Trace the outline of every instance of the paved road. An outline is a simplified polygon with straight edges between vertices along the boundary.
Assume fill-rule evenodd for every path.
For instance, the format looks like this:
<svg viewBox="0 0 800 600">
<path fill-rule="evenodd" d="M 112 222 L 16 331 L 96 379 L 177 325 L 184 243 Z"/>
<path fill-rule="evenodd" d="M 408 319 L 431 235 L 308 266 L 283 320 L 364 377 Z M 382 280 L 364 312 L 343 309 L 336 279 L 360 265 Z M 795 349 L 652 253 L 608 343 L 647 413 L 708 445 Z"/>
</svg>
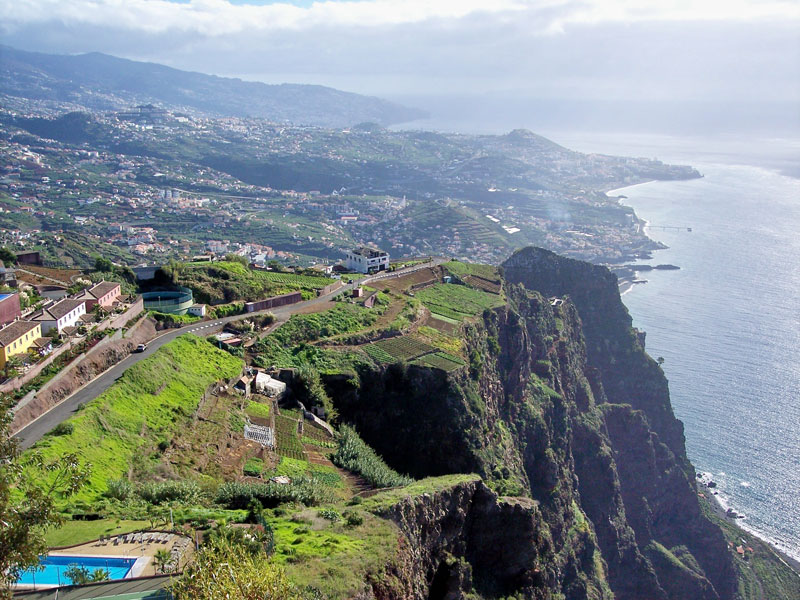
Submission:
<svg viewBox="0 0 800 600">
<path fill-rule="evenodd" d="M 258 312 L 232 316 L 217 320 L 200 322 L 191 326 L 170 330 L 149 342 L 146 352 L 131 354 L 119 363 L 79 389 L 49 411 L 18 432 L 14 437 L 19 438 L 21 448 L 26 449 L 42 438 L 45 434 L 74 414 L 79 406 L 92 400 L 109 388 L 128 368 L 157 351 L 157 349 L 181 335 L 188 333 L 203 336 L 209 336 L 222 330 L 227 323 L 248 318 L 254 315 L 272 312 L 279 321 L 285 321 L 296 312 L 328 301 L 340 293 L 351 290 L 355 287 L 388 278 L 398 277 L 420 269 L 441 264 L 446 259 L 436 258 L 431 262 L 399 271 L 370 277 L 354 283 L 345 285 L 332 293 L 299 303 Z"/>
</svg>

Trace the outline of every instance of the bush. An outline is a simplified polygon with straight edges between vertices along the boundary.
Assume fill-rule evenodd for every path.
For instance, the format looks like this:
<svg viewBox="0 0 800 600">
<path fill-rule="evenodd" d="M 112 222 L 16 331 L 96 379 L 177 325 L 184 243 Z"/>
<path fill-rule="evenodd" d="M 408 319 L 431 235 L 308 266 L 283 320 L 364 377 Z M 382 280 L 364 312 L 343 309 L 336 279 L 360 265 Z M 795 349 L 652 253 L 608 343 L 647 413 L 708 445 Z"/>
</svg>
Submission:
<svg viewBox="0 0 800 600">
<path fill-rule="evenodd" d="M 412 478 L 399 474 L 390 468 L 377 453 L 362 440 L 355 430 L 347 426 L 341 426 L 339 434 L 337 451 L 331 457 L 332 462 L 339 467 L 346 469 L 361 476 L 372 486 L 378 488 L 401 486 L 412 483 Z"/>
<path fill-rule="evenodd" d="M 341 520 L 342 516 L 338 511 L 331 509 L 323 509 L 318 512 L 318 515 L 323 518 L 332 522 L 337 522 Z"/>
<path fill-rule="evenodd" d="M 224 484 L 219 488 L 215 501 L 219 504 L 223 505 L 230 509 L 247 509 L 253 499 L 258 500 L 264 508 L 273 508 L 283 503 L 290 502 L 297 502 L 309 506 L 314 506 L 333 499 L 329 488 L 307 477 L 301 477 L 286 485 L 271 482 L 267 483 L 252 483 L 230 482 Z"/>
<path fill-rule="evenodd" d="M 55 436 L 69 435 L 73 433 L 74 429 L 74 424 L 70 422 L 63 422 L 53 428 L 49 434 Z"/>
<path fill-rule="evenodd" d="M 128 481 L 124 479 L 113 479 L 108 481 L 107 488 L 105 495 L 110 498 L 122 501 L 124 501 L 131 497 L 134 491 L 133 485 Z"/>
<path fill-rule="evenodd" d="M 264 466 L 263 460 L 256 457 L 254 457 L 247 460 L 244 466 L 243 471 L 244 475 L 249 476 L 256 477 L 260 477 Z"/>
<path fill-rule="evenodd" d="M 150 504 L 160 504 L 168 502 L 177 501 L 187 504 L 196 504 L 200 502 L 202 495 L 200 488 L 196 482 L 189 480 L 176 481 L 152 482 L 141 484 L 136 491 L 137 495 Z"/>
<path fill-rule="evenodd" d="M 345 522 L 348 527 L 356 527 L 362 525 L 364 521 L 364 519 L 362 515 L 354 511 L 346 511 L 344 514 Z"/>
</svg>

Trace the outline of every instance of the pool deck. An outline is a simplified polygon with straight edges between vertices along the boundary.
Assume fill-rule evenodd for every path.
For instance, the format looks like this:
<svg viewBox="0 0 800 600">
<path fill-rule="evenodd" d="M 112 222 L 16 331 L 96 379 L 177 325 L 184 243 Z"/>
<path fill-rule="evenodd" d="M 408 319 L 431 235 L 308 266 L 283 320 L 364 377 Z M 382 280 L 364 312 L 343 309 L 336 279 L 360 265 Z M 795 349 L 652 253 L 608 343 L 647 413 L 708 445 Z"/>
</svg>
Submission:
<svg viewBox="0 0 800 600">
<path fill-rule="evenodd" d="M 134 533 L 126 535 L 114 536 L 108 541 L 102 543 L 95 541 L 73 547 L 49 551 L 48 556 L 77 556 L 84 557 L 137 559 L 124 579 L 140 577 L 148 577 L 156 575 L 154 556 L 156 552 L 162 548 L 178 553 L 177 572 L 181 571 L 194 554 L 194 546 L 188 537 L 170 533 L 165 543 L 141 541 L 141 534 L 136 535 L 137 541 L 123 543 L 122 539 L 134 537 Z M 16 585 L 15 590 L 34 589 L 32 585 Z M 36 589 L 59 586 L 49 586 L 37 583 Z M 157 537 L 164 533 L 156 533 Z"/>
</svg>

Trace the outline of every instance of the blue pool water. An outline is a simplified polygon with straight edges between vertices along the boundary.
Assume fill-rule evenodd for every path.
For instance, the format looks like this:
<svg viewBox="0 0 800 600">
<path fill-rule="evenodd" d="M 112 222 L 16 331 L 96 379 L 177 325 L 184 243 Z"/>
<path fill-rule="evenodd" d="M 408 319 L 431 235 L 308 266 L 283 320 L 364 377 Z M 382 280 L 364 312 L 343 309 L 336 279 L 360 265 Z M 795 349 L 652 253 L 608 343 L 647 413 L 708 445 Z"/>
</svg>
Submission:
<svg viewBox="0 0 800 600">
<path fill-rule="evenodd" d="M 41 570 L 28 570 L 22 573 L 17 583 L 23 585 L 70 585 L 70 581 L 63 573 L 73 565 L 84 566 L 91 572 L 97 569 L 103 569 L 109 572 L 109 580 L 115 580 L 125 578 L 135 563 L 136 558 L 116 558 L 73 556 L 48 556 L 40 559 L 40 565 L 45 569 Z"/>
</svg>

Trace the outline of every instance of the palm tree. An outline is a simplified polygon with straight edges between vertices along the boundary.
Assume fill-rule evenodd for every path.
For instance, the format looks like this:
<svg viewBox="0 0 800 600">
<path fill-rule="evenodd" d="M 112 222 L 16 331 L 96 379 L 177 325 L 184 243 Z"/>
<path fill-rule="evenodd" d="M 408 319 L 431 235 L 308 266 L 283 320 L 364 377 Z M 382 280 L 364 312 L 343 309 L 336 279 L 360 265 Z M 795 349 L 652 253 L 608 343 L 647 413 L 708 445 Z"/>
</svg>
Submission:
<svg viewBox="0 0 800 600">
<path fill-rule="evenodd" d="M 171 561 L 171 555 L 169 550 L 161 548 L 163 549 L 157 549 L 154 555 L 154 560 L 155 564 L 156 572 L 166 573 L 168 569 L 168 566 Z"/>
</svg>

